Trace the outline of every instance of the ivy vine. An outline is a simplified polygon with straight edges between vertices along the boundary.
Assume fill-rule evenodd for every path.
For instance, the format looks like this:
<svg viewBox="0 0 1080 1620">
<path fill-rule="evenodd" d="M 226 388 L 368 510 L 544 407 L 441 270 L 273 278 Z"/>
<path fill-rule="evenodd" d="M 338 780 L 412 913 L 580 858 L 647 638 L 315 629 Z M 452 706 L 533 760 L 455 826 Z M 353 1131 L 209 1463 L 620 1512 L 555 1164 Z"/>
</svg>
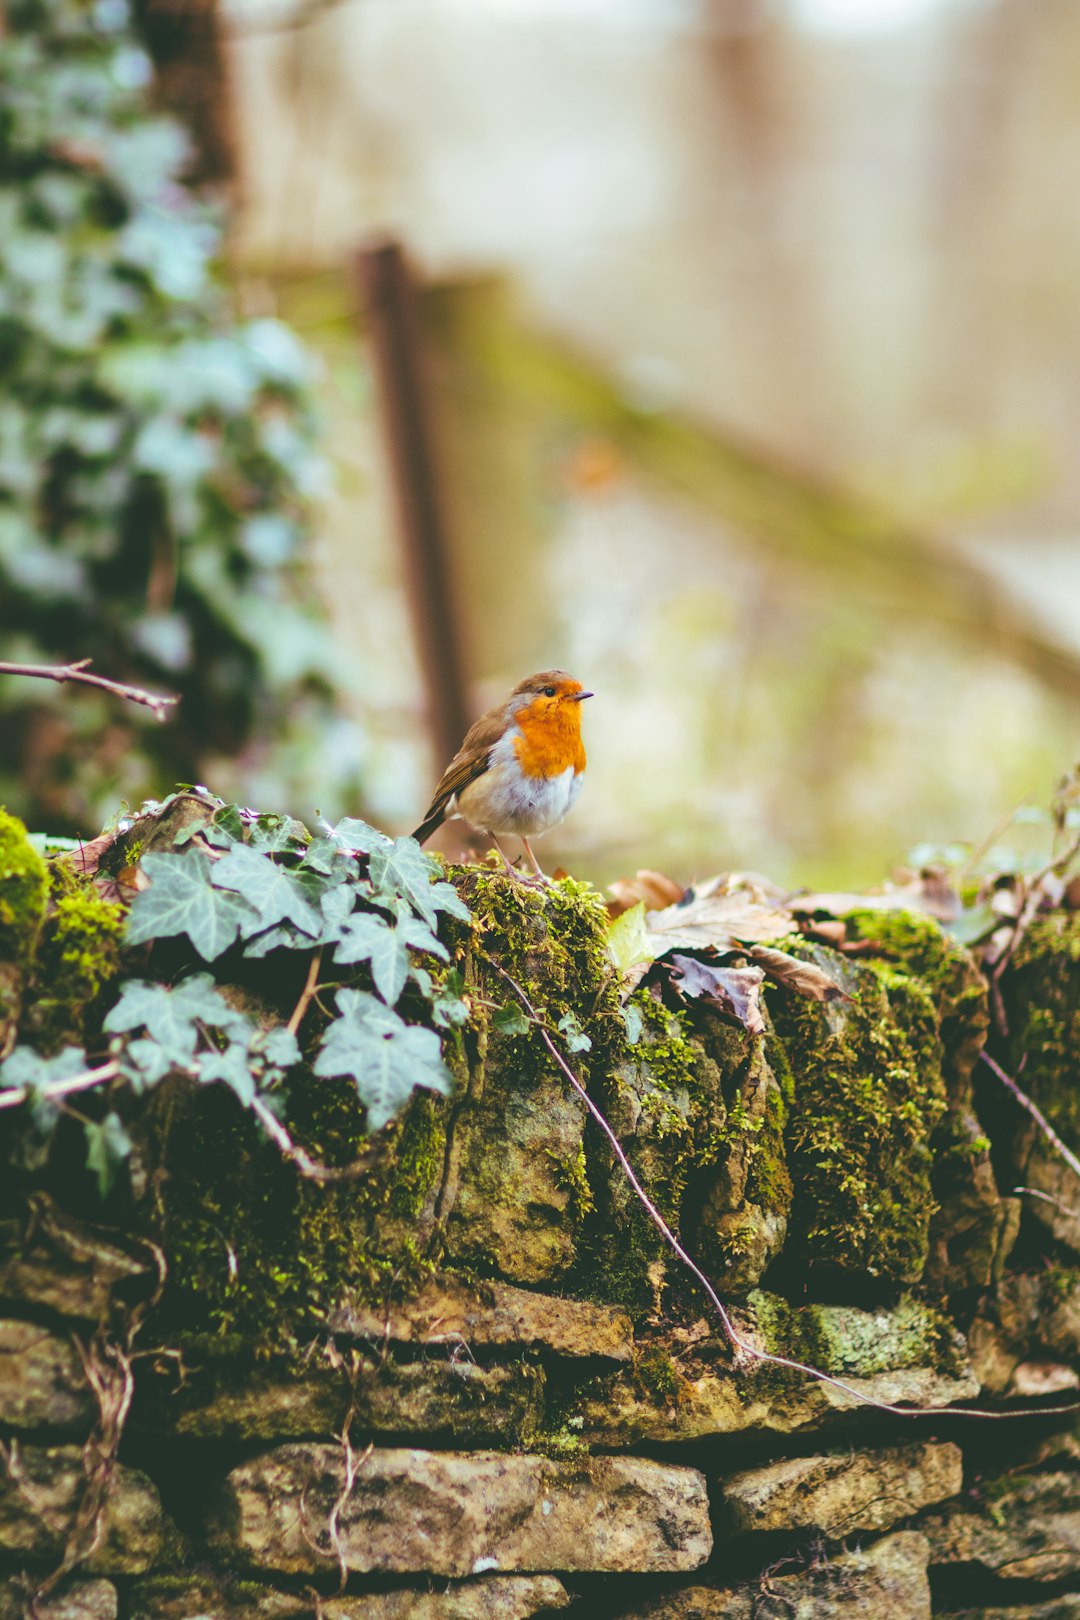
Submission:
<svg viewBox="0 0 1080 1620">
<path fill-rule="evenodd" d="M 369 1132 L 377 1132 L 403 1111 L 418 1085 L 447 1095 L 452 1079 L 442 1052 L 442 1035 L 470 1016 L 461 975 L 438 931 L 444 916 L 469 924 L 472 915 L 435 860 L 409 838 L 393 838 L 352 817 L 311 831 L 292 817 L 261 814 L 217 799 L 202 790 L 187 790 L 119 825 L 117 848 L 137 847 L 142 829 L 168 827 L 168 811 L 182 796 L 202 813 L 175 832 L 169 848 L 151 850 L 115 877 L 102 867 L 95 882 L 108 894 L 130 894 L 125 926 L 125 961 L 155 965 L 155 948 L 172 943 L 161 978 L 143 973 L 117 980 L 92 1047 L 68 1045 L 53 1053 L 20 1043 L 0 1065 L 0 1108 L 23 1105 L 39 1137 L 47 1141 L 77 1092 L 92 1091 L 105 1099 L 92 1116 L 82 1115 L 88 1164 L 105 1192 L 133 1146 L 124 1119 L 131 1101 L 178 1074 L 195 1083 L 226 1085 L 280 1144 L 289 1146 L 281 1121 L 290 1080 L 299 1074 L 350 1079 L 364 1108 Z M 308 963 L 307 989 L 288 1020 L 242 1005 L 225 965 L 291 953 Z M 297 1031 L 316 997 L 322 1012 L 320 1033 L 303 1048 Z"/>
</svg>

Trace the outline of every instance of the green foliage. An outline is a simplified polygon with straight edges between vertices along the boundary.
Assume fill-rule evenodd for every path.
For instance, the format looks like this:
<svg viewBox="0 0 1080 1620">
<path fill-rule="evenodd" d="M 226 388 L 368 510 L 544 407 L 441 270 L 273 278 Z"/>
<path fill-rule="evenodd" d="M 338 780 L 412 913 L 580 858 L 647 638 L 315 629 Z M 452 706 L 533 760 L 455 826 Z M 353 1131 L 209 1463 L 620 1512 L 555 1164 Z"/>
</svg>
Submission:
<svg viewBox="0 0 1080 1620">
<path fill-rule="evenodd" d="M 6 386 L 0 410 L 0 630 L 7 658 L 48 663 L 89 655 L 98 672 L 181 694 L 177 716 L 161 727 L 146 712 L 99 694 L 9 679 L 0 696 L 0 800 L 76 832 L 119 790 L 134 798 L 179 775 L 196 781 L 210 758 L 235 757 L 252 737 L 281 743 L 305 775 L 318 759 L 321 793 L 335 798 L 357 752 L 343 736 L 327 747 L 329 675 L 325 642 L 309 610 L 298 560 L 310 530 L 309 503 L 323 476 L 313 452 L 310 362 L 289 330 L 275 320 L 235 321 L 213 270 L 221 231 L 182 183 L 188 144 L 179 126 L 149 111 L 150 66 L 131 29 L 126 0 L 13 0 L 0 44 L 0 356 Z M 340 781 L 327 780 L 327 762 L 336 760 Z"/>
<path fill-rule="evenodd" d="M 15 960 L 34 946 L 44 917 L 48 884 L 45 862 L 27 840 L 24 826 L 15 817 L 0 808 L 0 954 L 5 960 Z"/>
<path fill-rule="evenodd" d="M 140 867 L 150 885 L 135 894 L 126 919 L 127 947 L 167 947 L 166 957 L 142 956 L 162 976 L 127 978 L 103 1016 L 94 1059 L 73 1043 L 51 1058 L 24 1041 L 0 1067 L 0 1087 L 24 1088 L 44 1135 L 57 1124 L 49 1087 L 108 1059 L 113 1104 L 125 1090 L 139 1097 L 175 1074 L 201 1084 L 224 1084 L 244 1106 L 281 1116 L 288 1078 L 296 1071 L 349 1080 L 366 1112 L 367 1131 L 380 1130 L 403 1111 L 419 1085 L 445 1094 L 452 1088 L 437 1028 L 451 1028 L 468 1017 L 460 973 L 437 977 L 421 960 L 448 963 L 450 954 L 433 929 L 443 913 L 468 923 L 470 914 L 435 862 L 408 839 L 392 840 L 352 819 L 314 839 L 297 821 L 238 808 L 201 793 L 176 796 L 145 818 L 157 840 L 168 833 L 170 807 L 193 807 L 202 818 L 182 822 L 169 847 L 144 853 Z M 335 1016 L 329 1016 L 309 1065 L 294 1032 L 263 1005 L 254 1011 L 223 965 L 217 981 L 203 966 L 228 960 L 234 978 L 247 958 L 302 956 L 308 964 L 317 950 L 320 964 L 338 963 L 349 980 L 368 972 L 372 990 L 338 982 Z M 121 1114 L 112 1107 L 86 1118 L 88 1162 L 105 1188 L 131 1144 Z M 140 820 L 123 837 L 139 844 Z M 408 1015 L 399 1012 L 407 985 L 411 985 Z"/>
</svg>

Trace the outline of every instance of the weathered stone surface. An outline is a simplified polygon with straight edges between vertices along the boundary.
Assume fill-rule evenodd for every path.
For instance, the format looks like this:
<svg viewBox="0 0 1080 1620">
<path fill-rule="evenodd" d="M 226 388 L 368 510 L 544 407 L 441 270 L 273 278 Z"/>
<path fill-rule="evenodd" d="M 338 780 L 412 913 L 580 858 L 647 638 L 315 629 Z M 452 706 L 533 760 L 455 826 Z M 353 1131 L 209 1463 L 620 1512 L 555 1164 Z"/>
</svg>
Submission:
<svg viewBox="0 0 1080 1620">
<path fill-rule="evenodd" d="M 633 1330 L 629 1315 L 619 1308 L 560 1298 L 496 1282 L 469 1283 L 450 1274 L 425 1284 L 415 1299 L 381 1312 L 368 1305 L 343 1303 L 328 1321 L 331 1332 L 384 1342 L 465 1345 L 470 1347 L 536 1349 L 567 1357 L 600 1357 L 616 1361 L 630 1361 L 633 1353 Z"/>
<path fill-rule="evenodd" d="M 457 1105 L 442 1201 L 448 1212 L 445 1231 L 446 1251 L 452 1261 L 487 1266 L 512 1283 L 543 1283 L 566 1272 L 575 1257 L 579 1216 L 573 1181 L 583 1163 L 584 1106 L 552 1069 L 516 1073 L 505 1051 L 500 1062 L 487 1062 L 470 1080 L 467 1092 Z"/>
<path fill-rule="evenodd" d="M 77 1351 L 69 1341 L 31 1322 L 0 1319 L 0 1424 L 21 1433 L 44 1429 L 72 1437 L 82 1437 L 88 1433 L 96 1414 L 96 1402 L 88 1386 Z"/>
<path fill-rule="evenodd" d="M 974 1368 L 984 1388 L 996 1394 L 1009 1389 L 1020 1365 L 1027 1361 L 1048 1362 L 1060 1357 L 1066 1361 L 1080 1358 L 1080 1270 L 1058 1268 L 1035 1273 L 1012 1273 L 1005 1275 L 991 1292 L 984 1297 L 968 1332 L 968 1342 Z M 1056 1387 L 1069 1387 L 1061 1382 Z"/>
<path fill-rule="evenodd" d="M 984 1486 L 981 1500 L 966 1499 L 928 1517 L 921 1525 L 930 1543 L 932 1564 L 976 1564 L 1003 1579 L 1013 1581 L 1056 1582 L 1080 1574 L 1080 1476 L 1062 1472 L 1028 1476 L 1009 1476 Z"/>
<path fill-rule="evenodd" d="M 78 1447 L 31 1447 L 14 1443 L 0 1454 L 0 1549 L 38 1559 L 54 1559 L 61 1553 L 87 1481 Z M 157 1490 L 145 1473 L 117 1464 L 106 1508 L 101 1543 L 86 1567 L 98 1574 L 141 1573 L 151 1566 L 159 1550 L 162 1533 L 162 1512 Z"/>
<path fill-rule="evenodd" d="M 362 1459 L 351 1494 L 337 1512 L 338 1549 L 350 1571 L 425 1572 L 459 1577 L 484 1572 L 677 1570 L 697 1568 L 708 1556 L 712 1542 L 704 1478 L 696 1470 L 633 1458 L 595 1458 L 573 1463 L 486 1451 L 460 1453 L 386 1449 L 372 1451 Z M 225 1552 L 254 1567 L 297 1573 L 335 1566 L 328 1520 L 344 1489 L 343 1457 L 339 1447 L 290 1444 L 234 1468 L 226 1480 L 224 1511 L 215 1530 Z"/>
<path fill-rule="evenodd" d="M 1022 1086 L 1073 1152 L 1080 1150 L 1080 1112 L 1077 1108 L 1075 1054 L 1080 1044 L 1080 975 L 1075 971 L 1080 950 L 1080 914 L 1064 907 L 1035 918 L 1022 936 L 1002 985 L 1010 1038 L 1001 1060 L 1009 1073 L 1022 1076 Z M 994 1112 L 982 1110 L 991 1136 L 1009 1151 L 1009 1171 L 1017 1184 L 1046 1196 L 1024 1198 L 1026 1217 L 1044 1227 L 1056 1241 L 1080 1255 L 1080 1213 L 1074 1172 L 1028 1114 L 1022 1112 L 995 1080 L 986 1089 Z"/>
<path fill-rule="evenodd" d="M 939 1294 L 949 1294 L 962 1289 L 988 1287 L 1001 1270 L 1019 1232 L 1019 1201 L 1000 1198 L 983 1130 L 974 1113 L 967 1109 L 952 1113 L 938 1132 L 932 1185 L 939 1205 L 931 1220 L 925 1281 Z"/>
<path fill-rule="evenodd" d="M 963 1485 L 962 1456 L 957 1445 L 927 1442 L 887 1449 L 788 1459 L 732 1475 L 720 1482 L 719 1498 L 727 1524 L 737 1532 L 816 1528 L 833 1540 L 861 1530 L 883 1529 L 925 1507 L 956 1495 Z"/>
<path fill-rule="evenodd" d="M 33 1243 L 21 1244 L 17 1225 L 8 1222 L 0 1234 L 0 1301 L 21 1306 L 31 1305 L 83 1323 L 97 1323 L 107 1315 L 115 1285 L 145 1274 L 147 1268 L 101 1235 L 54 1208 L 50 1200 L 41 1198 L 35 1213 L 43 1235 Z"/>
<path fill-rule="evenodd" d="M 778 1433 L 827 1427 L 871 1400 L 928 1410 L 975 1398 L 980 1388 L 966 1360 L 964 1340 L 941 1314 L 908 1297 L 889 1310 L 866 1311 L 844 1306 L 791 1306 L 777 1296 L 756 1292 L 735 1315 L 740 1336 L 762 1350 L 799 1360 L 843 1380 L 854 1392 L 745 1358 L 738 1371 L 731 1370 L 726 1348 L 704 1321 L 695 1335 L 682 1332 L 643 1341 L 634 1370 L 586 1388 L 569 1419 L 570 1429 L 595 1446 L 617 1446 L 684 1441 L 756 1428 Z"/>
<path fill-rule="evenodd" d="M 621 1620 L 931 1620 L 931 1596 L 927 1576 L 928 1547 L 925 1538 L 915 1532 L 897 1532 L 868 1547 L 830 1559 L 805 1572 L 786 1576 L 775 1576 L 735 1589 L 692 1586 L 665 1595 L 630 1611 Z"/>
<path fill-rule="evenodd" d="M 731 1050 L 732 1040 L 725 1034 L 726 1046 L 719 1046 L 715 1030 L 706 1045 L 724 1073 L 733 1075 L 731 1095 L 725 1094 L 730 1116 L 739 1122 L 737 1129 L 727 1131 L 705 1176 L 701 1212 L 690 1236 L 697 1258 L 720 1290 L 741 1296 L 757 1285 L 771 1261 L 781 1252 L 787 1233 L 792 1200 L 792 1182 L 788 1171 L 783 1131 L 786 1107 L 776 1075 L 766 1057 L 763 1041 L 747 1041 L 745 1053 Z"/>
<path fill-rule="evenodd" d="M 367 1357 L 357 1362 L 355 1387 L 330 1366 L 311 1365 L 293 1373 L 242 1370 L 205 1380 L 193 1379 L 170 1400 L 162 1398 L 143 1421 L 187 1437 L 269 1442 L 337 1435 L 351 1406 L 354 1430 L 367 1436 L 416 1436 L 450 1438 L 478 1443 L 500 1440 L 514 1445 L 533 1436 L 543 1415 L 544 1374 L 541 1368 L 524 1364 L 480 1366 L 463 1356 L 452 1359 L 399 1364 Z"/>
<path fill-rule="evenodd" d="M 551 1575 L 483 1576 L 460 1583 L 442 1583 L 434 1590 L 403 1588 L 381 1593 L 322 1598 L 318 1609 L 322 1620 L 526 1620 L 539 1611 L 565 1608 L 570 1600 L 563 1583 Z M 136 1586 L 127 1612 L 129 1620 L 311 1620 L 313 1609 L 311 1599 L 248 1580 L 167 1575 L 140 1582 Z M 9 1619 L 0 1609 L 0 1620 Z"/>
<path fill-rule="evenodd" d="M 1061 1595 L 1043 1602 L 1032 1604 L 970 1608 L 959 1610 L 940 1611 L 941 1620 L 1080 1620 L 1080 1592 Z"/>
<path fill-rule="evenodd" d="M 409 1590 L 325 1600 L 323 1606 L 324 1620 L 526 1620 L 539 1611 L 565 1608 L 571 1600 L 561 1581 L 550 1575 L 489 1576 L 428 1592 Z"/>
<path fill-rule="evenodd" d="M 34 1613 L 37 1620 L 116 1620 L 118 1609 L 117 1590 L 111 1583 L 103 1579 L 87 1580 L 76 1579 L 66 1583 L 38 1601 Z M 0 1620 L 26 1620 L 29 1599 L 37 1583 L 31 1576 L 0 1582 Z"/>
</svg>

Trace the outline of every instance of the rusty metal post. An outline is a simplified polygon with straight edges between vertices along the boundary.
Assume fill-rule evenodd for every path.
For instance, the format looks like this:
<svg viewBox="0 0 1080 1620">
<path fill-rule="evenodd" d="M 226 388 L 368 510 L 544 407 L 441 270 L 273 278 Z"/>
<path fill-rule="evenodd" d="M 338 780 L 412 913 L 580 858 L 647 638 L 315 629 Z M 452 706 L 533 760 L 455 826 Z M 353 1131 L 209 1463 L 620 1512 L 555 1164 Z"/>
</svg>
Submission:
<svg viewBox="0 0 1080 1620">
<path fill-rule="evenodd" d="M 439 495 L 413 290 L 408 267 L 399 243 L 389 241 L 361 248 L 356 257 L 356 277 L 365 308 L 390 461 L 407 590 L 426 692 L 428 716 L 437 770 L 452 757 L 469 724 L 453 576 L 446 528 Z"/>
</svg>

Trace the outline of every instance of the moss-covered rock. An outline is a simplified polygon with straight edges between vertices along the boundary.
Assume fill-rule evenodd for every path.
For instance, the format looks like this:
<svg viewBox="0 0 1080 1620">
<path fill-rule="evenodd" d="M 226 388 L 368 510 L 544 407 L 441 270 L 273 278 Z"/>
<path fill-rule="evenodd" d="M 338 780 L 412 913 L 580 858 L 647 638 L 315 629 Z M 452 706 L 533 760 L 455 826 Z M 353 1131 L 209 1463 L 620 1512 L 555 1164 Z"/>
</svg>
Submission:
<svg viewBox="0 0 1080 1620">
<path fill-rule="evenodd" d="M 1073 1153 L 1080 1151 L 1080 1088 L 1077 1055 L 1080 1051 L 1080 913 L 1058 910 L 1035 920 L 1022 939 L 1001 985 L 1009 1032 L 1003 1052 L 1004 1067 L 1015 1075 Z M 1077 1213 L 1076 1180 L 1070 1167 L 1034 1123 L 991 1078 L 985 1088 L 987 1118 L 1009 1180 L 1046 1196 L 1026 1200 L 1025 1209 L 1054 1239 L 1080 1254 L 1080 1217 Z"/>
<path fill-rule="evenodd" d="M 869 909 L 848 912 L 844 919 L 849 936 L 877 949 L 883 962 L 901 970 L 930 994 L 937 1012 L 948 1107 L 933 1136 L 932 1192 L 938 1206 L 931 1221 L 926 1282 L 940 1294 L 988 1287 L 1016 1237 L 1018 1209 L 1000 1197 L 990 1155 L 990 1143 L 973 1108 L 972 1070 L 985 1043 L 989 1024 L 988 986 L 973 956 L 928 916 L 913 911 Z"/>
<path fill-rule="evenodd" d="M 34 995 L 23 1021 L 23 1037 L 44 1052 L 53 1052 L 68 1044 L 82 1044 L 98 1013 L 102 991 L 120 974 L 124 911 L 119 904 L 102 898 L 89 879 L 76 877 L 63 864 L 54 862 L 49 869 L 51 904 L 41 933 L 34 973 Z"/>
<path fill-rule="evenodd" d="M 17 1039 L 25 985 L 33 960 L 46 909 L 48 882 L 45 862 L 29 841 L 25 826 L 16 818 L 0 808 L 0 1059 L 8 1055 Z"/>
<path fill-rule="evenodd" d="M 823 968 L 845 990 L 845 1001 L 821 1003 L 790 997 L 777 1001 L 774 1016 L 791 1066 L 793 1097 L 787 1134 L 788 1162 L 794 1182 L 794 1202 L 785 1261 L 817 1270 L 912 1283 L 921 1276 L 928 1254 L 930 1221 L 936 1206 L 931 1183 L 933 1134 L 947 1107 L 937 1013 L 931 994 L 916 979 L 885 965 L 849 961 L 828 948 L 793 939 L 789 948 Z"/>
</svg>

